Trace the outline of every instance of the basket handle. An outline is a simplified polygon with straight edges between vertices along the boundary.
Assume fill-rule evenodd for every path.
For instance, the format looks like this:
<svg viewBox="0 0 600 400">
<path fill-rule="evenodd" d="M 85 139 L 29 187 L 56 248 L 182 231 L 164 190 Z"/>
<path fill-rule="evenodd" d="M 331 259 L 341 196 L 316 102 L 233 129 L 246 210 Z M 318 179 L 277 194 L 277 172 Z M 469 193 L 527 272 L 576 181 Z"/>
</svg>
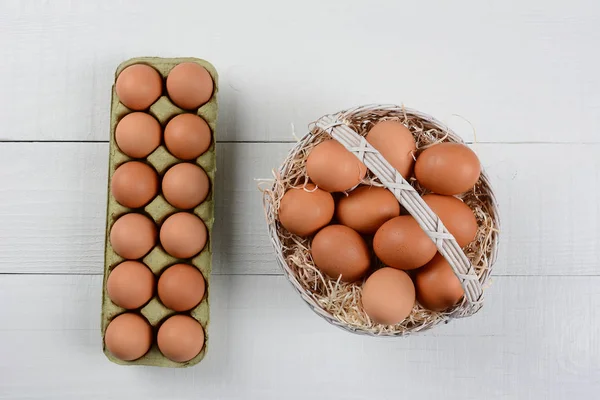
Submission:
<svg viewBox="0 0 600 400">
<path fill-rule="evenodd" d="M 438 250 L 448 262 L 461 283 L 464 290 L 464 302 L 452 312 L 452 317 L 464 317 L 474 314 L 482 307 L 484 296 L 482 287 L 474 268 L 454 237 L 443 224 L 440 218 L 434 213 L 408 181 L 394 168 L 384 158 L 377 150 L 366 141 L 365 137 L 360 135 L 343 122 L 343 114 L 327 115 L 321 118 L 316 122 L 316 126 L 330 135 L 358 158 L 381 182 L 386 188 L 392 192 L 399 202 L 416 220 L 422 229 L 435 244 Z"/>
</svg>

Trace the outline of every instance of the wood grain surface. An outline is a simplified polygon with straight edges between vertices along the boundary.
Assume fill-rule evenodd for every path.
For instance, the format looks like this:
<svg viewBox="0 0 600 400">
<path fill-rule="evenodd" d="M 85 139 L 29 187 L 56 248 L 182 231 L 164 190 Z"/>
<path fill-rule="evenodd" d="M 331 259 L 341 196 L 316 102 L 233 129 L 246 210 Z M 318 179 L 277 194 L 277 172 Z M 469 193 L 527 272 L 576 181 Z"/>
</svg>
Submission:
<svg viewBox="0 0 600 400">
<path fill-rule="evenodd" d="M 500 204 L 502 221 L 501 250 L 495 271 L 496 275 L 600 275 L 600 206 L 597 195 L 600 191 L 600 145 L 550 144 L 478 144 L 474 146 L 489 174 Z M 0 273 L 102 274 L 107 181 L 108 143 L 4 143 L 0 148 L 0 216 Z M 216 216 L 214 240 L 214 274 L 280 274 L 267 233 L 257 179 L 272 177 L 272 169 L 277 167 L 291 147 L 292 143 L 220 143 L 217 147 L 217 165 Z M 583 187 L 589 194 L 581 195 Z M 45 160 L 42 168 L 38 160 Z"/>
<path fill-rule="evenodd" d="M 236 1 L 134 1 L 6 0 L 0 2 L 0 321 L 0 399 L 204 399 L 213 400 L 532 399 L 596 399 L 600 390 L 600 59 L 600 3 L 592 0 L 533 0 L 429 2 L 339 0 L 286 2 L 272 0 Z M 459 320 L 422 335 L 403 339 L 376 339 L 351 335 L 327 324 L 305 306 L 277 268 L 267 233 L 256 179 L 268 178 L 310 123 L 323 115 L 363 103 L 398 103 L 432 114 L 462 135 L 479 155 L 497 192 L 502 219 L 502 243 L 484 308 L 472 318 Z M 199 366 L 182 370 L 120 367 L 109 362 L 101 352 L 100 313 L 107 178 L 110 95 L 116 65 L 133 56 L 195 56 L 210 60 L 220 72 L 216 224 L 209 355 Z"/>
<path fill-rule="evenodd" d="M 102 354 L 99 327 L 101 276 L 46 276 L 2 275 L 0 279 L 0 301 L 5 304 L 20 298 L 18 307 L 0 307 L 2 354 L 0 368 L 4 398 L 56 399 L 61 398 L 119 398 L 162 399 L 166 398 L 253 399 L 273 398 L 280 392 L 285 399 L 328 398 L 359 399 L 397 399 L 400 392 L 406 398 L 589 398 L 600 389 L 600 343 L 597 333 L 590 330 L 600 319 L 600 277 L 494 277 L 487 304 L 481 312 L 468 319 L 456 320 L 429 333 L 400 340 L 351 335 L 322 321 L 307 308 L 282 276 L 215 276 L 212 288 L 211 348 L 205 360 L 196 367 L 183 370 L 113 366 Z"/>
<path fill-rule="evenodd" d="M 482 142 L 599 142 L 600 114 L 600 58 L 594 50 L 600 41 L 598 3 L 592 0 L 552 1 L 542 0 L 483 2 L 477 0 L 420 2 L 340 0 L 305 0 L 291 4 L 273 0 L 196 2 L 183 0 L 168 6 L 163 0 L 107 1 L 92 2 L 3 0 L 0 10 L 0 89 L 7 100 L 0 108 L 0 121 L 11 128 L 0 133 L 1 140 L 105 140 L 109 118 L 110 87 L 117 64 L 134 56 L 158 55 L 172 57 L 195 54 L 211 61 L 221 73 L 221 97 L 220 139 L 229 141 L 290 140 L 290 123 L 302 131 L 307 124 L 326 113 L 365 103 L 404 103 L 448 122 L 469 140 L 473 139 L 472 127 L 454 113 L 466 118 L 477 128 L 477 139 Z"/>
</svg>

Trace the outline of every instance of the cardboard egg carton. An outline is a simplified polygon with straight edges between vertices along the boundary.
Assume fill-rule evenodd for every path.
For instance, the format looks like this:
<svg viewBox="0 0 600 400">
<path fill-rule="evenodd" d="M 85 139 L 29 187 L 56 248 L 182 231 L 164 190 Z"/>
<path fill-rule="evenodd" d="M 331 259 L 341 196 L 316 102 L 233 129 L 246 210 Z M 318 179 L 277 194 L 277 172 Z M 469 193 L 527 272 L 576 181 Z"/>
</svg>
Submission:
<svg viewBox="0 0 600 400">
<path fill-rule="evenodd" d="M 163 356 L 156 345 L 156 334 L 161 323 L 176 312 L 163 305 L 158 297 L 155 286 L 154 297 L 139 310 L 125 310 L 112 302 L 107 293 L 107 280 L 111 270 L 125 260 L 116 253 L 111 246 L 109 238 L 111 227 L 119 217 L 130 212 L 140 212 L 154 220 L 157 226 L 157 233 L 164 219 L 180 210 L 169 204 L 160 192 L 151 202 L 142 209 L 130 209 L 119 204 L 112 195 L 110 185 L 114 172 L 121 164 L 134 159 L 121 152 L 115 141 L 115 129 L 119 121 L 126 115 L 134 111 L 127 108 L 119 100 L 113 83 L 111 108 L 108 193 L 105 246 L 105 258 L 102 300 L 101 326 L 104 353 L 113 362 L 124 365 L 144 365 L 166 367 L 185 367 L 197 364 L 204 358 L 209 344 L 208 326 L 209 322 L 209 306 L 210 278 L 212 258 L 211 243 L 214 218 L 214 196 L 216 163 L 215 142 L 215 134 L 218 109 L 217 103 L 218 75 L 214 67 L 206 61 L 194 58 L 167 58 L 144 57 L 131 59 L 122 63 L 116 70 L 115 79 L 123 69 L 134 64 L 148 64 L 159 72 L 163 78 L 163 95 L 146 111 L 159 121 L 163 130 L 169 120 L 177 115 L 190 112 L 175 106 L 167 96 L 164 83 L 168 74 L 174 66 L 184 62 L 195 62 L 204 67 L 210 74 L 214 83 L 214 91 L 210 100 L 194 112 L 207 122 L 211 130 L 212 140 L 209 149 L 195 160 L 190 160 L 204 169 L 210 179 L 210 191 L 205 201 L 192 210 L 186 210 L 201 218 L 207 228 L 208 240 L 203 250 L 191 260 L 178 259 L 170 255 L 162 248 L 158 239 L 155 247 L 140 260 L 150 268 L 155 275 L 156 281 L 163 270 L 176 263 L 190 263 L 200 270 L 206 282 L 206 293 L 200 304 L 191 310 L 183 313 L 191 316 L 201 324 L 205 333 L 205 344 L 200 353 L 189 361 L 182 363 L 172 361 Z M 107 326 L 113 318 L 125 312 L 135 312 L 145 317 L 153 328 L 153 343 L 151 349 L 142 357 L 133 361 L 123 361 L 113 356 L 104 345 L 104 337 Z M 172 166 L 182 161 L 170 154 L 165 145 L 163 138 L 159 147 L 145 159 L 157 172 L 161 179 L 166 171 Z"/>
</svg>

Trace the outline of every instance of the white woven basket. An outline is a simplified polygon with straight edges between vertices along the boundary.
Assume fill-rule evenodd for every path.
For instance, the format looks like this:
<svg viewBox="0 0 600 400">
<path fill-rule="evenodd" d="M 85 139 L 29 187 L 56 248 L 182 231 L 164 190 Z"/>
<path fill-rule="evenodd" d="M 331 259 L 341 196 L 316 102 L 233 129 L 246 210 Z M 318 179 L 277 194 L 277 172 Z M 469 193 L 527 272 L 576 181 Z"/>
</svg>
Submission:
<svg viewBox="0 0 600 400">
<path fill-rule="evenodd" d="M 394 105 L 371 105 L 359 107 L 323 117 L 316 122 L 309 133 L 302 138 L 292 149 L 277 173 L 279 177 L 285 177 L 294 166 L 293 162 L 319 137 L 323 140 L 323 131 L 343 145 L 366 165 L 370 172 L 371 176 L 392 192 L 402 206 L 414 217 L 425 232 L 435 243 L 438 250 L 450 264 L 461 283 L 465 293 L 461 302 L 445 313 L 437 313 L 425 322 L 383 329 L 366 329 L 344 321 L 328 312 L 316 298 L 311 288 L 299 281 L 296 271 L 288 265 L 281 241 L 291 235 L 279 224 L 273 194 L 278 189 L 274 186 L 269 190 L 265 191 L 264 202 L 270 236 L 276 253 L 278 263 L 286 276 L 307 304 L 319 315 L 332 324 L 351 332 L 376 336 L 401 336 L 426 330 L 442 322 L 472 315 L 482 307 L 484 298 L 484 285 L 488 281 L 492 267 L 497 257 L 499 218 L 497 204 L 487 176 L 483 170 L 476 188 L 485 197 L 489 205 L 484 213 L 493 223 L 494 228 L 490 230 L 485 254 L 477 259 L 469 258 L 437 216 L 422 199 L 420 193 L 373 148 L 365 139 L 366 127 L 384 119 L 418 120 L 417 129 L 410 129 L 417 139 L 421 133 L 431 129 L 444 132 L 444 136 L 438 140 L 463 143 L 462 139 L 443 124 L 429 115 L 403 107 Z M 420 313 L 428 311 L 421 309 Z"/>
</svg>

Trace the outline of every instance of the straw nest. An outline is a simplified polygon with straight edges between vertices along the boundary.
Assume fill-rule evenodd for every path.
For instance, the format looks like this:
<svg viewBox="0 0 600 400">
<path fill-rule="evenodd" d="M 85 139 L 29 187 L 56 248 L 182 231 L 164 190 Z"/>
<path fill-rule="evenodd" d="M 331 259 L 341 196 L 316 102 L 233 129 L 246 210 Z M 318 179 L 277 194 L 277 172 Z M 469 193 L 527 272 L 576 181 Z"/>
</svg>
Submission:
<svg viewBox="0 0 600 400">
<path fill-rule="evenodd" d="M 473 189 L 459 196 L 473 211 L 479 224 L 476 239 L 460 252 L 468 268 L 461 273 L 459 268 L 449 261 L 462 283 L 466 293 L 461 302 L 445 312 L 434 312 L 415 304 L 410 316 L 399 324 L 386 326 L 372 322 L 361 307 L 361 293 L 363 281 L 347 283 L 332 279 L 320 272 L 311 259 L 310 249 L 312 238 L 305 238 L 289 233 L 277 220 L 280 200 L 288 188 L 302 186 L 309 182 L 306 172 L 305 163 L 311 149 L 323 141 L 332 137 L 339 140 L 329 128 L 335 125 L 341 125 L 364 137 L 373 125 L 384 120 L 398 120 L 410 129 L 417 143 L 417 155 L 426 148 L 441 142 L 463 142 L 461 138 L 440 122 L 428 115 L 400 106 L 375 105 L 359 107 L 324 117 L 310 126 L 310 130 L 291 150 L 279 169 L 274 172 L 274 181 L 268 189 L 263 190 L 265 212 L 272 242 L 275 249 L 278 263 L 286 276 L 308 305 L 319 315 L 332 324 L 351 332 L 376 336 L 402 336 L 426 330 L 451 319 L 472 315 L 480 309 L 483 303 L 483 290 L 486 286 L 497 254 L 499 226 L 499 218 L 494 194 L 484 171 Z M 387 186 L 370 168 L 362 184 L 378 186 Z M 414 178 L 408 178 L 408 182 L 415 190 L 414 196 L 421 202 L 419 195 L 427 193 Z M 373 256 L 373 265 L 378 269 L 382 264 Z M 476 285 L 467 292 L 468 285 Z M 418 220 L 422 218 L 410 212 Z M 426 207 L 432 216 L 437 217 Z"/>
</svg>

